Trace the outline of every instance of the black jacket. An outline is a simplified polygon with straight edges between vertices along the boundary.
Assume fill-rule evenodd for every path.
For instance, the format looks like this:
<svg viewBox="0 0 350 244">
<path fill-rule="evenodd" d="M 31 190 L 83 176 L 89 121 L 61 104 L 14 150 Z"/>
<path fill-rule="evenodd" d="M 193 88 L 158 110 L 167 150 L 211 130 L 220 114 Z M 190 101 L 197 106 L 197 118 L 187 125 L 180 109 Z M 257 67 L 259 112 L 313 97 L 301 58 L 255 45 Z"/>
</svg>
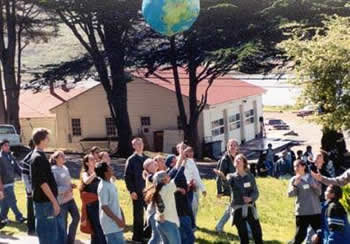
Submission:
<svg viewBox="0 0 350 244">
<path fill-rule="evenodd" d="M 41 184 L 47 183 L 51 190 L 54 196 L 57 198 L 58 191 L 57 190 L 57 185 L 51 169 L 51 166 L 44 152 L 39 152 L 41 151 L 34 150 L 31 157 L 31 163 L 32 181 L 33 195 L 33 199 L 35 202 L 39 202 L 41 203 L 50 201 L 48 197 L 46 195 L 41 188 Z"/>
<path fill-rule="evenodd" d="M 226 176 L 235 172 L 236 171 L 233 163 L 234 159 L 228 154 L 230 153 L 225 153 L 221 159 L 219 160 L 217 168 L 219 171 L 223 172 L 225 176 Z M 225 185 L 220 177 L 217 177 L 216 181 L 217 183 L 217 194 L 223 194 L 226 196 L 230 196 L 230 191 L 229 187 Z"/>
<path fill-rule="evenodd" d="M 127 160 L 125 168 L 125 176 L 124 174 L 126 186 L 129 192 L 132 193 L 134 192 L 138 194 L 138 196 L 142 198 L 144 187 L 145 189 L 145 181 L 142 175 L 143 169 L 143 164 L 147 157 L 146 155 L 140 156 L 135 153 L 134 154 L 130 156 Z"/>
</svg>

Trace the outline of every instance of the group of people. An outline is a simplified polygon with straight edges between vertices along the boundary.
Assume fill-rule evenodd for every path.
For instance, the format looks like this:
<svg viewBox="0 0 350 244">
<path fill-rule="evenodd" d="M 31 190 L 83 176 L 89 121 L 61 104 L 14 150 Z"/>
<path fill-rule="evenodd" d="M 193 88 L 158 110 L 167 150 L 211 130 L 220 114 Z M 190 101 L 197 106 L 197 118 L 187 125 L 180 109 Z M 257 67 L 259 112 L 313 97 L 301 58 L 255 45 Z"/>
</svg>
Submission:
<svg viewBox="0 0 350 244">
<path fill-rule="evenodd" d="M 335 244 L 350 243 L 350 226 L 348 220 L 347 214 L 339 200 L 342 198 L 342 189 L 340 187 L 350 183 L 350 168 L 341 176 L 334 178 L 334 173 L 331 162 L 327 160 L 327 153 L 322 150 L 314 156 L 312 152 L 312 148 L 308 146 L 306 152 L 298 151 L 297 157 L 289 147 L 283 151 L 283 157 L 279 160 L 274 160 L 272 146 L 270 144 L 263 162 L 264 166 L 258 169 L 258 175 L 276 177 L 276 172 L 282 172 L 275 169 L 282 168 L 286 174 L 278 174 L 279 177 L 288 175 L 285 179 L 289 179 L 288 196 L 296 198 L 295 205 L 296 227 L 296 233 L 294 238 L 290 243 L 296 244 L 301 243 L 306 239 L 307 243 L 320 244 Z M 249 168 L 245 158 L 242 154 L 239 154 L 239 144 L 234 140 L 229 140 L 227 147 L 227 151 L 219 161 L 218 166 L 214 171 L 217 175 L 217 197 L 230 196 L 230 201 L 227 208 L 217 224 L 216 229 L 217 232 L 222 232 L 225 225 L 231 217 L 233 225 L 236 225 L 240 239 L 240 243 L 244 244 L 249 243 L 249 239 L 254 239 L 255 243 L 262 243 L 262 233 L 257 212 L 257 207 L 255 203 L 259 195 L 258 189 L 254 179 L 254 167 Z M 270 167 L 268 166 L 270 162 L 272 163 Z M 260 172 L 267 173 L 261 175 Z M 263 168 L 265 171 L 259 171 Z"/>
<path fill-rule="evenodd" d="M 0 172 L 0 186 L 1 214 L 1 228 L 8 224 L 7 215 L 9 208 L 15 213 L 16 220 L 23 223 L 27 220 L 28 235 L 37 235 L 40 244 L 74 244 L 78 226 L 80 221 L 80 231 L 91 234 L 91 244 L 105 244 L 124 243 L 123 230 L 125 226 L 125 220 L 123 212 L 119 204 L 118 191 L 114 184 L 114 172 L 110 165 L 111 160 L 107 152 L 99 152 L 97 147 L 93 147 L 90 153 L 83 158 L 82 162 L 81 183 L 79 187 L 73 183 L 68 169 L 65 165 L 65 154 L 61 151 L 54 152 L 49 159 L 44 152 L 49 143 L 49 131 L 45 129 L 38 129 L 33 132 L 32 140 L 30 145 L 31 150 L 18 166 L 9 151 L 9 142 L 6 140 L 1 143 Z M 22 175 L 27 196 L 27 218 L 23 217 L 16 205 L 16 199 L 14 191 L 14 183 L 15 173 Z M 74 199 L 73 194 L 73 189 L 79 189 L 82 202 L 81 215 Z M 69 216 L 71 221 L 68 227 Z"/>
<path fill-rule="evenodd" d="M 6 139 L 0 143 L 0 213 L 1 227 L 8 223 L 7 214 L 10 208 L 19 222 L 27 222 L 29 235 L 38 235 L 40 244 L 59 244 L 74 243 L 78 226 L 80 221 L 80 231 L 91 234 L 91 244 L 115 244 L 124 243 L 125 218 L 120 203 L 110 158 L 108 152 L 100 152 L 99 148 L 93 147 L 87 155 L 83 157 L 81 174 L 79 187 L 73 183 L 69 171 L 65 164 L 65 154 L 61 151 L 54 152 L 48 160 L 44 151 L 49 143 L 49 131 L 45 129 L 36 129 L 33 134 L 30 152 L 18 166 L 9 149 L 9 143 Z M 144 153 L 144 144 L 142 138 L 136 138 L 131 141 L 134 152 L 126 161 L 124 176 L 126 185 L 133 207 L 133 234 L 132 239 L 135 243 L 164 244 L 190 244 L 195 242 L 196 220 L 201 195 L 206 196 L 206 190 L 195 162 L 193 149 L 183 143 L 176 145 L 177 155 L 157 156 L 149 159 Z M 335 179 L 327 161 L 327 154 L 322 150 L 314 156 L 310 147 L 303 153 L 294 154 L 290 147 L 283 151 L 282 158 L 276 161 L 270 144 L 263 162 L 264 167 L 258 165 L 257 169 L 260 176 L 270 175 L 274 177 L 289 179 L 288 196 L 296 198 L 295 206 L 296 232 L 292 243 L 298 244 L 307 239 L 309 243 L 320 244 L 335 244 L 350 243 L 350 228 L 346 213 L 339 200 L 343 197 L 341 186 L 350 183 L 350 169 Z M 240 153 L 238 142 L 232 139 L 227 142 L 227 149 L 214 172 L 217 176 L 217 198 L 229 197 L 228 206 L 216 226 L 216 231 L 221 234 L 226 223 L 232 218 L 232 225 L 236 226 L 241 244 L 248 244 L 251 238 L 256 243 L 263 243 L 263 235 L 256 203 L 259 197 L 259 191 L 255 179 L 255 170 L 244 155 Z M 14 191 L 15 173 L 21 174 L 24 182 L 27 195 L 27 218 L 23 217 L 16 205 L 16 197 Z M 74 189 L 79 190 L 82 205 L 80 213 L 73 196 Z"/>
<path fill-rule="evenodd" d="M 314 163 L 314 156 L 311 146 L 307 146 L 305 152 L 298 150 L 296 154 L 292 149 L 291 151 L 291 146 L 287 146 L 287 148 L 282 151 L 282 155 L 280 157 L 276 155 L 272 147 L 272 144 L 268 144 L 268 147 L 266 151 L 261 152 L 259 159 L 257 163 L 257 175 L 264 177 L 269 176 L 281 179 L 288 179 L 292 178 L 295 174 L 294 167 L 293 165 L 295 160 L 302 160 L 307 163 L 307 167 L 312 167 L 316 169 L 316 165 Z M 335 177 L 335 170 L 333 162 L 329 158 L 327 152 L 323 151 L 324 162 L 325 162 L 322 166 L 322 171 L 327 174 L 327 176 Z"/>
<path fill-rule="evenodd" d="M 148 158 L 143 154 L 144 145 L 141 138 L 135 138 L 132 142 L 135 152 L 127 161 L 125 169 L 125 180 L 127 188 L 133 201 L 133 235 L 132 240 L 137 243 L 145 243 L 146 239 L 150 238 L 148 243 L 153 244 L 161 243 L 168 244 L 190 244 L 195 242 L 194 232 L 196 229 L 196 217 L 198 210 L 200 192 L 204 196 L 206 196 L 206 190 L 200 176 L 199 171 L 194 161 L 192 148 L 182 143 L 177 145 L 177 149 L 178 155 L 169 155 L 165 158 L 159 155 L 154 158 Z M 146 221 L 144 221 L 144 211 L 146 211 Z"/>
</svg>

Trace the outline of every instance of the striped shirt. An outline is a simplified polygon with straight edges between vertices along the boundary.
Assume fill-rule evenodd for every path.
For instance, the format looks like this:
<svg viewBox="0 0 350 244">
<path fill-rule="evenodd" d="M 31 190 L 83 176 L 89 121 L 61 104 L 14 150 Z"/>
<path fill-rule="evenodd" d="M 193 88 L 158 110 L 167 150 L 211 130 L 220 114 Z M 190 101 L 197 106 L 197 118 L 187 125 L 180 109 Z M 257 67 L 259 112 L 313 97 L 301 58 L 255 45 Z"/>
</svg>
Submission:
<svg viewBox="0 0 350 244">
<path fill-rule="evenodd" d="M 33 151 L 30 151 L 21 162 L 20 164 L 22 173 L 22 179 L 25 185 L 26 190 L 27 194 L 31 194 L 32 192 L 32 182 L 31 163 L 31 158 Z"/>
</svg>

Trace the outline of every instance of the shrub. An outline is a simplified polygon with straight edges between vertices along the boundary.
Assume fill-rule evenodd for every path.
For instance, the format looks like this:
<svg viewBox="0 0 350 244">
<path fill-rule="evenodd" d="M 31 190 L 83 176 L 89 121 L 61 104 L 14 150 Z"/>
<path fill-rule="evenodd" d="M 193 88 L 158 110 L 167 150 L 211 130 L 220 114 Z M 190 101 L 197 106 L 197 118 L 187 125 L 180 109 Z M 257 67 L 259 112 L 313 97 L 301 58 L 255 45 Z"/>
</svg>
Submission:
<svg viewBox="0 0 350 244">
<path fill-rule="evenodd" d="M 348 213 L 349 215 L 350 213 L 350 185 L 343 187 L 343 197 L 341 201 L 341 202 Z"/>
</svg>

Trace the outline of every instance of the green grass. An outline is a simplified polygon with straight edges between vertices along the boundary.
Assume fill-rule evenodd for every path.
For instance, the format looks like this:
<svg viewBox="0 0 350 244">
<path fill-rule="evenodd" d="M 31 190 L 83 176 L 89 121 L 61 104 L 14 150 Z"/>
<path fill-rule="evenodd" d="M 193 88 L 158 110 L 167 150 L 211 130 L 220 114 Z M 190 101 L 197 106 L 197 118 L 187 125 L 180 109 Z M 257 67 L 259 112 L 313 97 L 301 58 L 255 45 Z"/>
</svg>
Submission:
<svg viewBox="0 0 350 244">
<path fill-rule="evenodd" d="M 292 239 L 295 230 L 294 223 L 294 204 L 293 199 L 288 199 L 286 195 L 287 185 L 287 181 L 282 181 L 274 179 L 257 179 L 260 195 L 257 205 L 264 236 L 265 243 L 285 243 Z M 211 180 L 205 181 L 208 192 L 207 198 L 201 198 L 201 204 L 198 216 L 198 225 L 199 229 L 196 233 L 196 237 L 197 243 L 205 244 L 208 243 L 239 243 L 236 230 L 229 222 L 225 227 L 226 234 L 217 235 L 214 231 L 216 223 L 223 213 L 228 202 L 227 198 L 219 199 L 216 198 L 216 186 L 215 181 Z M 117 181 L 117 185 L 119 192 L 122 206 L 126 216 L 128 227 L 125 234 L 127 239 L 131 239 L 132 208 L 132 204 L 125 187 L 124 181 Z M 0 234 L 15 235 L 25 235 L 26 227 L 23 225 L 13 223 L 1 230 Z M 26 212 L 26 203 L 23 183 L 16 183 L 16 194 L 20 210 L 25 214 Z M 78 232 L 78 239 L 87 240 L 89 236 Z M 79 208 L 81 203 L 77 190 L 74 195 Z M 9 215 L 10 220 L 15 219 L 11 211 Z"/>
</svg>

